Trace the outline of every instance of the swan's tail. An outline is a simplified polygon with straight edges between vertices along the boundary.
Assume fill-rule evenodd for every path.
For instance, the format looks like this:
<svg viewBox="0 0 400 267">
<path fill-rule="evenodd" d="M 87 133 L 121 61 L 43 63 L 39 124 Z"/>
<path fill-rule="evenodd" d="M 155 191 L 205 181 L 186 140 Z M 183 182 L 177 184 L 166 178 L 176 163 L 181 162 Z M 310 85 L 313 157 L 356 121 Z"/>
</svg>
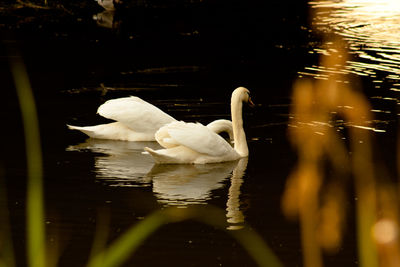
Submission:
<svg viewBox="0 0 400 267">
<path fill-rule="evenodd" d="M 81 127 L 77 126 L 67 125 L 69 129 L 74 130 L 78 130 L 84 133 L 90 137 L 100 139 L 118 140 L 125 141 L 154 141 L 154 134 L 142 133 L 138 133 L 132 130 L 126 126 L 119 122 L 112 122 L 110 123 L 102 124 L 91 126 L 85 126 Z"/>
<path fill-rule="evenodd" d="M 82 127 L 70 125 L 67 124 L 66 127 L 67 125 L 68 129 L 73 130 L 81 130 L 85 128 L 86 127 Z"/>
<path fill-rule="evenodd" d="M 90 137 L 96 138 L 97 137 L 96 130 L 95 126 L 82 126 L 84 127 L 69 125 L 67 124 L 68 129 L 73 130 L 77 130 L 82 132 Z"/>
<path fill-rule="evenodd" d="M 145 147 L 144 150 L 150 154 L 152 156 L 156 163 L 161 164 L 170 164 L 174 162 L 174 158 L 173 158 L 170 156 L 164 154 L 161 152 L 165 150 L 166 149 L 157 150 L 157 151 L 152 149 L 148 147 Z"/>
</svg>

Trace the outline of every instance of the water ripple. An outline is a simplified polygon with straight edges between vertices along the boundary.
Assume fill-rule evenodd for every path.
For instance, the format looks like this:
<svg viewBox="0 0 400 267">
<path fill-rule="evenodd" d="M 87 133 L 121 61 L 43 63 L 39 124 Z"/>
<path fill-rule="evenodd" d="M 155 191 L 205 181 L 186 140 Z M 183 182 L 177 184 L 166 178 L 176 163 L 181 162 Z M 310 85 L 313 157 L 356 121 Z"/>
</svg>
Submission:
<svg viewBox="0 0 400 267">
<path fill-rule="evenodd" d="M 341 36 L 347 41 L 350 52 L 355 55 L 358 61 L 349 61 L 345 71 L 353 74 L 364 76 L 372 76 L 377 75 L 377 72 L 385 72 L 390 75 L 390 79 L 400 79 L 400 34 L 400 1 L 394 0 L 345 0 L 341 1 L 313 1 L 309 2 L 312 8 L 316 10 L 313 24 L 316 29 L 325 32 L 332 32 Z M 329 43 L 327 47 L 320 47 L 313 49 L 313 52 L 325 55 L 330 55 Z"/>
<path fill-rule="evenodd" d="M 307 66 L 299 73 L 300 77 L 308 76 L 317 79 L 328 79 L 335 74 L 344 74 L 341 82 L 348 83 L 350 79 L 349 74 L 363 77 L 369 81 L 368 86 L 374 89 L 370 98 L 373 105 L 378 102 L 378 107 L 373 107 L 371 111 L 376 114 L 383 115 L 397 114 L 396 109 L 381 108 L 383 101 L 386 107 L 397 106 L 392 104 L 394 98 L 397 103 L 400 87 L 400 1 L 396 0 L 323 0 L 309 2 L 314 14 L 312 22 L 314 31 L 337 35 L 346 41 L 347 48 L 351 56 L 345 65 L 327 69 L 318 65 Z M 326 42 L 320 45 L 313 46 L 308 53 L 327 56 L 333 56 L 336 52 L 331 42 Z"/>
</svg>

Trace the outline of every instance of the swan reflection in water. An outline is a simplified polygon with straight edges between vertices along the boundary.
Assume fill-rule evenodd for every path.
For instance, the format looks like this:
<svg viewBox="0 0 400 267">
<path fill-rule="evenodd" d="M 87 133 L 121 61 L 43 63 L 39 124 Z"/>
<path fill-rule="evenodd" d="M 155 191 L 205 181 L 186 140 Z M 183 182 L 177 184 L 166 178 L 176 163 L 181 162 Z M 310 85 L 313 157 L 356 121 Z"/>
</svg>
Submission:
<svg viewBox="0 0 400 267">
<path fill-rule="evenodd" d="M 116 24 L 117 25 L 114 20 L 114 15 L 115 15 L 114 11 L 106 10 L 103 11 L 97 14 L 93 15 L 93 20 L 95 20 L 98 26 L 110 29 L 112 29 L 116 28 Z"/>
<path fill-rule="evenodd" d="M 88 138 L 84 143 L 68 147 L 66 151 L 91 151 L 99 154 L 95 156 L 95 170 L 97 179 L 111 186 L 132 186 L 141 187 L 152 186 L 153 192 L 159 203 L 168 206 L 177 206 L 184 207 L 193 204 L 206 204 L 212 197 L 212 191 L 223 188 L 228 178 L 230 178 L 230 185 L 228 193 L 226 208 L 227 214 L 228 229 L 239 229 L 243 227 L 244 217 L 243 213 L 240 209 L 240 189 L 245 171 L 247 167 L 248 158 L 244 158 L 234 161 L 210 164 L 155 164 L 151 156 L 143 153 L 143 148 L 147 146 L 158 150 L 160 146 L 155 142 L 129 142 Z"/>
<path fill-rule="evenodd" d="M 89 151 L 100 154 L 96 155 L 94 165 L 97 179 L 106 183 L 112 186 L 151 186 L 151 181 L 147 174 L 152 168 L 154 163 L 150 156 L 142 154 L 144 146 L 150 146 L 156 149 L 161 147 L 155 142 L 129 142 L 110 140 L 106 140 L 89 138 L 84 142 L 74 146 L 70 146 L 65 150 L 70 151 Z"/>
</svg>

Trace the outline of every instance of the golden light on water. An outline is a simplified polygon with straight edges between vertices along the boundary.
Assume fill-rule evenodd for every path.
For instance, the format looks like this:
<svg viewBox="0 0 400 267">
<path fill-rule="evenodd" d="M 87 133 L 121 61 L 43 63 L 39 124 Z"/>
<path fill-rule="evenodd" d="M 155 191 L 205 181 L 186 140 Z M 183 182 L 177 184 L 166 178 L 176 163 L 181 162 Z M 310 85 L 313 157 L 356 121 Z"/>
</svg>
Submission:
<svg viewBox="0 0 400 267">
<path fill-rule="evenodd" d="M 309 5 L 316 10 L 315 18 L 313 24 L 316 29 L 325 32 L 332 32 L 341 36 L 348 42 L 350 52 L 355 54 L 360 58 L 356 62 L 349 61 L 348 66 L 343 68 L 342 71 L 373 77 L 379 71 L 385 71 L 392 74 L 391 79 L 400 80 L 400 65 L 400 1 L 394 0 L 344 0 L 339 2 L 335 1 L 311 1 Z M 329 54 L 330 47 L 316 48 L 313 52 L 321 54 Z"/>
<path fill-rule="evenodd" d="M 397 95 L 400 89 L 400 0 L 322 0 L 309 2 L 310 6 L 313 11 L 312 31 L 323 35 L 332 34 L 338 36 L 344 40 L 350 57 L 342 64 L 329 67 L 317 64 L 308 66 L 298 73 L 300 77 L 312 77 L 319 80 L 327 80 L 338 74 L 342 74 L 337 82 L 348 84 L 355 77 L 361 77 L 369 81 L 375 95 L 371 100 L 373 107 L 370 111 L 377 116 L 378 127 L 371 125 L 371 131 L 384 132 L 391 115 L 397 115 L 396 106 L 400 104 Z M 309 53 L 327 57 L 331 57 L 338 54 L 330 41 L 321 43 L 312 44 Z"/>
<path fill-rule="evenodd" d="M 400 42 L 400 35 L 398 34 L 400 27 L 400 1 L 384 0 L 345 0 L 338 3 L 327 2 L 323 5 L 317 4 L 320 2 L 315 2 L 311 5 L 315 7 L 319 7 L 323 6 L 325 9 L 330 8 L 330 17 L 321 18 L 321 16 L 326 10 L 319 14 L 320 23 L 327 25 L 339 34 L 349 40 L 354 49 L 359 50 L 355 47 L 358 45 L 365 45 L 378 48 L 386 47 L 398 50 Z M 381 52 L 389 51 L 384 49 Z M 389 52 L 394 52 L 390 50 Z"/>
</svg>

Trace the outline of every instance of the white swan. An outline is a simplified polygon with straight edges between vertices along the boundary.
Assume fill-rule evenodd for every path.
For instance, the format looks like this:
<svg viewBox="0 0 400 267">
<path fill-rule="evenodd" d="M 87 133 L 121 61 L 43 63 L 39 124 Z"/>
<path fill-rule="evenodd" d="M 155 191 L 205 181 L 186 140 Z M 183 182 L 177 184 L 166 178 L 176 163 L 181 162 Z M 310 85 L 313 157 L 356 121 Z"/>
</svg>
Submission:
<svg viewBox="0 0 400 267">
<path fill-rule="evenodd" d="M 116 122 L 91 126 L 77 126 L 67 125 L 70 130 L 78 130 L 93 138 L 102 139 L 128 141 L 155 141 L 155 133 L 163 126 L 175 121 L 175 119 L 155 106 L 135 96 L 131 96 L 117 99 L 108 100 L 98 108 L 97 113 L 106 118 L 114 120 Z M 210 123 L 207 127 L 216 133 L 227 132 L 232 140 L 233 138 L 232 125 L 231 121 L 222 119 Z"/>
<path fill-rule="evenodd" d="M 151 154 L 156 162 L 162 164 L 193 163 L 198 164 L 213 163 L 236 160 L 243 157 L 247 157 L 249 152 L 243 127 L 242 110 L 242 103 L 247 102 L 253 105 L 249 94 L 249 90 L 243 87 L 239 87 L 233 91 L 231 99 L 231 112 L 233 129 L 234 143 L 234 148 L 220 136 L 204 125 L 197 123 L 187 123 L 180 121 L 173 122 L 159 129 L 155 135 L 156 141 L 165 149 L 154 150 L 145 146 L 145 150 Z"/>
</svg>

